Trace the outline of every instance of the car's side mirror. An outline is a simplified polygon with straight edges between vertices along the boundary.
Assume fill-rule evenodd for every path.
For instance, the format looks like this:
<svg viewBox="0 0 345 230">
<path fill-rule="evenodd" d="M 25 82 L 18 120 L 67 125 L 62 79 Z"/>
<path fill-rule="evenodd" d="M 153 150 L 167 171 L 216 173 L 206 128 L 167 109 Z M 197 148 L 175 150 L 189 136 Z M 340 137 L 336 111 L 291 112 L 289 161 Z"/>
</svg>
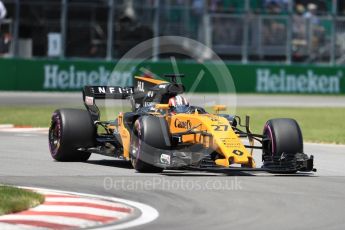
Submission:
<svg viewBox="0 0 345 230">
<path fill-rule="evenodd" d="M 167 110 L 169 109 L 169 104 L 155 104 L 155 107 L 156 109 Z"/>
<path fill-rule="evenodd" d="M 168 111 L 170 107 L 169 104 L 155 104 L 155 108 L 158 110 L 165 110 L 165 116 L 167 119 L 168 115 Z"/>
<path fill-rule="evenodd" d="M 227 109 L 225 105 L 214 105 L 213 108 L 213 110 L 217 113 L 220 111 L 225 111 Z"/>
</svg>

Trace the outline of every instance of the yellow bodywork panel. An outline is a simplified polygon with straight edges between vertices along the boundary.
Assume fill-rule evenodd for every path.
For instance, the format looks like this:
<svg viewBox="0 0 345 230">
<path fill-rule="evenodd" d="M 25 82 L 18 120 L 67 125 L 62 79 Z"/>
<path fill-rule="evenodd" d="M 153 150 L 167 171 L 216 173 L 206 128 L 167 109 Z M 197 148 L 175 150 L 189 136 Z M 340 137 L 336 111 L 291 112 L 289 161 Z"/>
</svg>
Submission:
<svg viewBox="0 0 345 230">
<path fill-rule="evenodd" d="M 222 111 L 226 111 L 226 106 L 224 105 L 215 105 L 214 107 L 213 105 L 213 110 L 216 112 Z"/>
<path fill-rule="evenodd" d="M 196 132 L 201 131 L 209 135 L 197 134 L 193 134 L 183 135 L 182 142 L 187 143 L 194 144 L 198 143 L 203 144 L 205 148 L 212 148 L 225 158 L 223 159 L 217 159 L 216 164 L 227 167 L 231 164 L 240 164 L 255 168 L 255 163 L 250 152 L 247 150 L 238 136 L 234 131 L 226 118 L 210 114 L 178 114 L 170 117 L 168 121 L 170 128 L 171 134 L 184 132 L 191 129 Z"/>
<path fill-rule="evenodd" d="M 219 166 L 228 167 L 232 164 L 239 164 L 247 166 L 245 167 L 255 168 L 255 163 L 251 153 L 246 148 L 239 137 L 233 130 L 229 122 L 226 118 L 212 114 L 200 114 L 196 113 L 188 114 L 163 115 L 158 113 L 152 113 L 152 115 L 165 117 L 169 126 L 171 134 L 182 133 L 191 130 L 195 131 L 195 134 L 186 134 L 182 135 L 182 142 L 190 144 L 201 144 L 206 148 L 214 149 L 221 157 L 214 162 Z M 123 122 L 123 115 L 121 112 L 118 117 L 118 128 L 121 136 L 123 147 L 123 157 L 129 160 L 130 140 L 130 133 L 124 125 Z"/>
<path fill-rule="evenodd" d="M 169 108 L 169 104 L 156 104 L 155 107 L 157 109 L 164 110 L 168 110 Z"/>
<path fill-rule="evenodd" d="M 118 127 L 122 142 L 123 148 L 123 157 L 128 160 L 130 159 L 129 153 L 130 149 L 130 140 L 131 140 L 129 131 L 128 131 L 124 125 L 123 118 L 123 113 L 120 113 L 118 117 Z"/>
<path fill-rule="evenodd" d="M 196 109 L 194 113 L 169 114 L 168 105 L 164 104 L 156 104 L 156 110 L 162 110 L 151 114 L 155 116 L 162 116 L 166 119 L 172 134 L 182 133 L 182 141 L 183 143 L 192 144 L 201 144 L 205 147 L 217 152 L 220 157 L 214 161 L 219 166 L 229 167 L 232 164 L 239 164 L 253 168 L 255 167 L 255 163 L 251 153 L 246 149 L 238 135 L 233 130 L 229 122 L 226 118 L 212 114 L 199 114 Z M 123 125 L 123 115 L 121 112 L 118 117 L 118 128 L 122 141 L 124 158 L 129 160 L 130 140 L 131 142 L 130 131 Z M 154 79 L 147 77 L 143 77 L 135 76 L 136 79 L 142 81 L 157 85 L 168 83 L 170 82 Z M 213 109 L 218 113 L 219 111 L 223 111 L 227 108 L 223 105 L 216 105 Z M 183 133 L 189 130 L 196 131 L 192 134 L 183 134 Z"/>
<path fill-rule="evenodd" d="M 158 85 L 159 84 L 169 83 L 169 82 L 161 80 L 151 78 L 145 77 L 143 77 L 135 76 L 135 80 L 136 79 L 148 82 L 154 84 Z"/>
</svg>

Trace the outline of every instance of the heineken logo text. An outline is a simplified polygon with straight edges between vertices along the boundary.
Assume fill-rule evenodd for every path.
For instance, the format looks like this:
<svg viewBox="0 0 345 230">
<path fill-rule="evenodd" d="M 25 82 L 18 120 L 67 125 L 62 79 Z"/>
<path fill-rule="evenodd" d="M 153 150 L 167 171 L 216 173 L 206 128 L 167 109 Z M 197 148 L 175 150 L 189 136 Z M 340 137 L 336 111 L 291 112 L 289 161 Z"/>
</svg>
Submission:
<svg viewBox="0 0 345 230">
<path fill-rule="evenodd" d="M 43 89 L 79 89 L 86 85 L 105 85 L 128 86 L 132 86 L 132 77 L 134 70 L 134 68 L 128 71 L 118 72 L 120 71 L 110 71 L 105 68 L 105 66 L 99 66 L 97 69 L 88 71 L 84 70 L 79 70 L 73 65 L 71 65 L 67 68 L 62 68 L 58 65 L 52 65 L 48 64 L 44 66 L 44 80 Z"/>
<path fill-rule="evenodd" d="M 256 72 L 256 91 L 266 93 L 264 92 L 291 93 L 340 93 L 340 82 L 343 76 L 342 70 L 334 75 L 319 75 L 312 70 L 308 70 L 304 73 L 298 74 L 291 74 L 287 73 L 284 69 L 280 69 L 278 73 L 271 72 L 271 69 L 265 69 L 259 68 Z"/>
</svg>

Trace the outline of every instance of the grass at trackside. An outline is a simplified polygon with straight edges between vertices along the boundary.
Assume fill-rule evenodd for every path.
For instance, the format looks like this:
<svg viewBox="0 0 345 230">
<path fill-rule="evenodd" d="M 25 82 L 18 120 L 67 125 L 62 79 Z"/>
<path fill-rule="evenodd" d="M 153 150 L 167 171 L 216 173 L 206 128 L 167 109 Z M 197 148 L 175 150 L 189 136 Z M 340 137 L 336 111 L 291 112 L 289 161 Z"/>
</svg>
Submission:
<svg viewBox="0 0 345 230">
<path fill-rule="evenodd" d="M 51 106 L 11 106 L 9 107 L 0 107 L 0 124 L 12 124 L 20 126 L 46 127 L 50 125 L 51 114 L 58 108 Z M 116 109 L 107 110 L 101 109 L 102 119 L 108 120 L 113 119 L 117 115 L 121 108 L 114 108 Z M 77 107 L 83 109 L 85 107 Z M 113 117 L 112 114 L 116 114 Z"/>
<path fill-rule="evenodd" d="M 22 211 L 36 206 L 44 202 L 44 196 L 41 195 L 31 191 L 13 187 L 2 185 L 0 185 L 0 215 L 12 213 Z"/>
<path fill-rule="evenodd" d="M 236 113 L 244 117 L 246 114 L 251 116 L 251 128 L 253 132 L 261 133 L 264 125 L 267 120 L 273 118 L 293 118 L 297 120 L 302 130 L 303 136 L 305 141 L 313 142 L 330 143 L 345 144 L 345 124 L 344 120 L 345 116 L 345 108 L 239 108 Z"/>
<path fill-rule="evenodd" d="M 336 143 L 345 144 L 345 124 L 344 120 L 345 114 L 345 108 L 278 108 L 274 107 L 262 108 L 253 108 L 255 107 L 245 108 L 237 108 L 237 115 L 243 116 L 243 122 L 246 114 L 251 116 L 251 127 L 253 132 L 261 133 L 264 125 L 267 120 L 273 118 L 282 118 L 286 117 L 295 119 L 300 123 L 305 141 L 313 142 Z M 46 107 L 42 106 L 30 107 L 0 107 L 0 124 L 9 123 L 20 125 L 31 125 L 37 127 L 48 127 L 50 122 L 51 113 L 55 110 L 55 107 Z M 113 119 L 116 115 L 120 108 L 117 109 L 107 110 L 107 112 L 102 112 L 104 120 Z"/>
<path fill-rule="evenodd" d="M 0 107 L 0 124 L 6 124 L 25 125 L 37 127 L 48 127 L 50 123 L 50 118 L 52 113 L 55 109 L 55 107 L 35 106 L 36 107 L 32 106 L 31 107 L 27 106 L 21 106 L 17 107 Z"/>
</svg>

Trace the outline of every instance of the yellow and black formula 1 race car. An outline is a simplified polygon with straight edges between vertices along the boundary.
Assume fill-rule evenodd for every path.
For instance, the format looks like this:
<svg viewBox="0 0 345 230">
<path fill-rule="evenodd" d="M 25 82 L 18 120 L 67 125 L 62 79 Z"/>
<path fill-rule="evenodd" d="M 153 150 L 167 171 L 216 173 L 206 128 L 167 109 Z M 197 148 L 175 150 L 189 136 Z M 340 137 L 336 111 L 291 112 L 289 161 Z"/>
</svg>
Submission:
<svg viewBox="0 0 345 230">
<path fill-rule="evenodd" d="M 313 167 L 313 156 L 308 157 L 303 151 L 303 143 L 302 134 L 299 126 L 295 120 L 283 118 L 270 120 L 266 123 L 262 134 L 254 134 L 249 131 L 249 116 L 242 122 L 240 117 L 221 113 L 226 109 L 222 104 L 214 106 L 214 113 L 208 113 L 204 108 L 190 105 L 182 95 L 184 91 L 184 85 L 177 83 L 176 78 L 184 75 L 164 75 L 172 80 L 166 81 L 144 77 L 135 77 L 135 87 L 85 86 L 83 92 L 84 103 L 87 110 L 71 109 L 58 109 L 53 113 L 49 133 L 49 146 L 52 157 L 58 161 L 87 161 L 91 153 L 102 154 L 130 161 L 135 169 L 139 172 L 161 172 L 165 169 L 186 169 L 212 171 L 234 170 L 253 171 L 264 171 L 282 173 L 294 173 L 298 171 L 316 171 Z M 132 106 L 132 112 L 120 112 L 118 117 L 112 121 L 100 121 L 100 112 L 95 103 L 95 99 L 130 99 Z M 262 156 L 263 166 L 258 169 L 252 155 L 253 149 L 262 149 Z M 243 138 L 249 139 L 244 145 Z M 254 141 L 261 144 L 254 145 Z M 98 130 L 106 130 L 102 132 Z"/>
</svg>

